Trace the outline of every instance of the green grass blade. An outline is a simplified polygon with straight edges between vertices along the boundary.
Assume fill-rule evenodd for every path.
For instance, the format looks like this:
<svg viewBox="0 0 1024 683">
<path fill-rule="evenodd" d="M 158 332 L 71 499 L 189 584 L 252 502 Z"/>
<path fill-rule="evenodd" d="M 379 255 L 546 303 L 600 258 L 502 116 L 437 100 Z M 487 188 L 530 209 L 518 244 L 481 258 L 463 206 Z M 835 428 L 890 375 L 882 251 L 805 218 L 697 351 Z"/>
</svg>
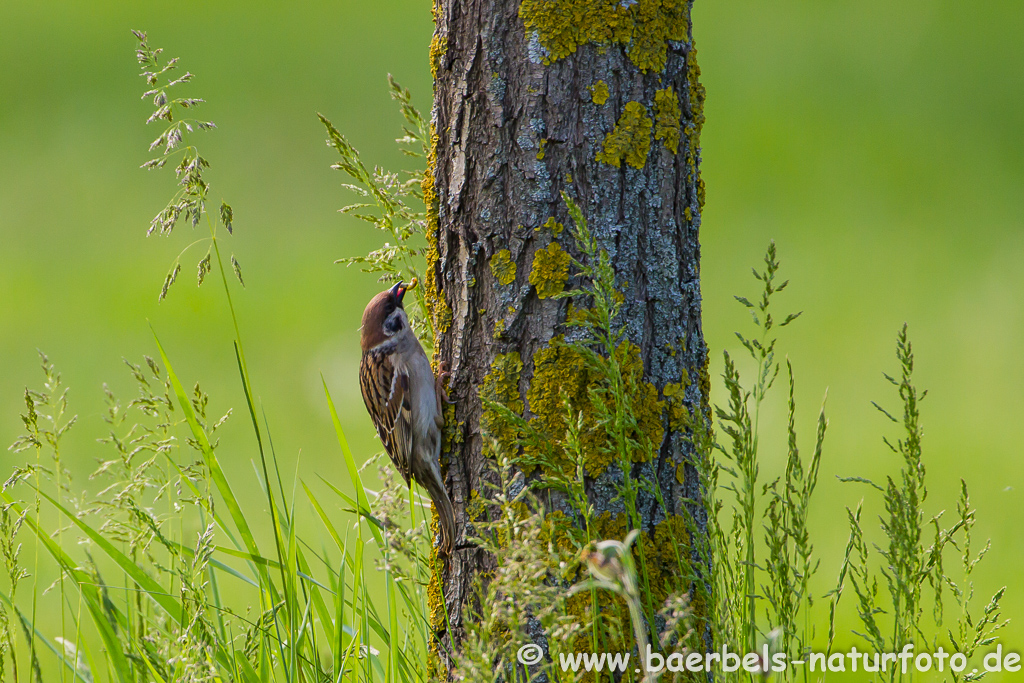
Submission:
<svg viewBox="0 0 1024 683">
<path fill-rule="evenodd" d="M 306 493 L 317 514 L 323 523 L 332 539 L 343 554 L 346 554 L 346 548 L 339 535 L 336 528 L 327 515 L 322 506 L 307 485 L 303 482 L 302 486 Z"/>
<path fill-rule="evenodd" d="M 108 654 L 108 664 L 118 681 L 125 683 L 133 681 L 132 671 L 123 651 L 123 647 L 105 609 L 102 595 L 90 576 L 78 566 L 50 536 L 48 532 L 39 527 L 32 515 L 25 515 L 25 523 L 67 574 L 77 585 Z M 0 492 L 0 496 L 19 516 L 23 508 L 6 492 Z M 111 605 L 112 610 L 118 609 Z"/>
<path fill-rule="evenodd" d="M 181 607 L 174 598 L 166 594 L 165 589 L 129 558 L 120 551 L 103 536 L 46 493 L 37 489 L 37 493 L 49 502 L 66 517 L 108 556 L 112 559 L 123 572 L 128 576 L 173 619 L 180 622 L 183 616 Z"/>
<path fill-rule="evenodd" d="M 34 636 L 48 648 L 65 666 L 72 674 L 75 679 L 88 683 L 86 678 L 82 677 L 76 666 L 66 657 L 63 649 L 60 649 L 43 634 L 36 627 L 14 604 L 8 595 L 2 590 L 0 590 L 0 601 L 4 602 L 21 622 L 32 632 Z M 76 642 L 76 646 L 80 645 Z"/>
<path fill-rule="evenodd" d="M 163 363 L 166 368 L 175 393 L 194 438 L 199 445 L 210 469 L 211 475 L 224 502 L 228 508 L 232 519 L 241 536 L 246 547 L 253 556 L 261 556 L 253 535 L 215 453 L 197 419 L 190 401 L 169 360 L 154 330 L 154 337 Z M 269 577 L 263 577 L 266 583 L 270 584 Z"/>
<path fill-rule="evenodd" d="M 236 673 L 240 672 L 242 680 L 246 683 L 260 683 L 260 678 L 248 660 L 242 652 L 235 650 L 235 665 L 234 669 Z"/>
<path fill-rule="evenodd" d="M 338 415 L 325 380 L 321 377 L 331 416 L 338 440 L 341 447 L 346 467 L 356 493 L 357 508 L 360 514 L 368 518 L 372 518 L 367 496 L 359 474 L 359 471 L 342 429 Z M 383 546 L 383 539 L 377 529 L 371 523 L 370 528 L 379 546 Z"/>
<path fill-rule="evenodd" d="M 385 529 L 383 523 L 370 513 L 361 511 L 359 504 L 333 484 L 322 477 L 320 478 L 330 489 L 351 507 L 349 511 L 360 516 L 370 523 L 371 531 L 378 532 L 374 534 L 375 540 L 379 538 L 378 547 L 383 547 L 383 539 L 379 532 Z"/>
<path fill-rule="evenodd" d="M 389 628 L 390 640 L 388 650 L 388 667 L 389 681 L 395 681 L 397 676 L 398 662 L 398 654 L 397 639 L 399 631 L 398 628 L 398 615 L 395 584 L 393 573 L 388 569 L 386 580 L 388 599 L 389 622 L 390 630 Z"/>
</svg>

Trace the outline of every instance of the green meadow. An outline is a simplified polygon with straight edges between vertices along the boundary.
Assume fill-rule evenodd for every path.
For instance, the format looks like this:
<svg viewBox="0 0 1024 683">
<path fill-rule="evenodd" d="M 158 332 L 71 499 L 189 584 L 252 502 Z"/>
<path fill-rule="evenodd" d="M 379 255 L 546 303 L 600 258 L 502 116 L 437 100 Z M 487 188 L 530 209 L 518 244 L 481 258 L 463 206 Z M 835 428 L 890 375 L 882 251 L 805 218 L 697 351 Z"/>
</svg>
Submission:
<svg viewBox="0 0 1024 683">
<path fill-rule="evenodd" d="M 216 416 L 233 409 L 217 451 L 258 539 L 269 543 L 273 526 L 256 478 L 259 460 L 232 345 L 234 332 L 219 282 L 195 286 L 196 249 L 182 258 L 182 273 L 162 303 L 157 297 L 173 259 L 207 230 L 180 223 L 170 237 L 145 236 L 150 220 L 173 194 L 173 172 L 140 170 L 156 132 L 134 57 L 134 27 L 197 75 L 185 92 L 208 100 L 197 113 L 218 127 L 198 135 L 215 201 L 226 200 L 234 209 L 234 233 L 218 243 L 240 263 L 246 287 L 232 290 L 257 407 L 264 413 L 283 476 L 324 492 L 323 478 L 351 492 L 320 378 L 326 380 L 357 462 L 380 450 L 357 388 L 358 328 L 364 304 L 381 287 L 372 277 L 333 261 L 379 247 L 385 238 L 368 225 L 336 211 L 351 202 L 316 114 L 321 111 L 358 148 L 366 162 L 397 170 L 410 162 L 395 145 L 403 119 L 387 90 L 388 73 L 409 89 L 422 112 L 431 108 L 427 50 L 433 26 L 427 2 L 341 3 L 53 2 L 0 4 L 0 447 L 20 435 L 25 388 L 42 385 L 37 348 L 58 367 L 78 419 L 61 446 L 77 490 L 97 488 L 87 477 L 108 453 L 104 385 L 127 402 L 137 391 L 123 362 L 158 356 L 155 331 L 186 388 L 199 381 Z M 948 0 L 724 2 L 698 0 L 693 11 L 699 61 L 708 95 L 701 151 L 708 199 L 701 225 L 704 328 L 712 353 L 712 376 L 722 374 L 722 350 L 741 356 L 734 330 L 749 328 L 749 313 L 732 298 L 758 294 L 750 272 L 774 238 L 789 285 L 778 305 L 804 314 L 782 332 L 779 349 L 795 366 L 800 445 L 810 450 L 818 410 L 826 393 L 829 425 L 811 520 L 822 594 L 833 586 L 848 533 L 845 508 L 865 497 L 865 528 L 874 531 L 880 498 L 836 476 L 883 480 L 901 465 L 881 440 L 897 430 L 870 402 L 897 411 L 897 397 L 881 373 L 896 374 L 895 335 L 906 320 L 916 355 L 916 384 L 929 392 L 921 407 L 929 491 L 925 512 L 955 511 L 961 478 L 967 480 L 978 519 L 974 538 L 993 543 L 975 578 L 980 600 L 1007 584 L 1002 616 L 1013 619 L 999 637 L 1005 649 L 1024 650 L 1024 588 L 1017 580 L 1024 562 L 1024 25 L 1024 3 L 1000 0 L 969 6 Z M 769 481 L 785 468 L 786 408 L 781 386 L 762 415 L 762 477 Z M 323 528 L 298 487 L 296 517 L 308 540 Z M 853 644 L 854 616 L 843 616 L 839 646 Z M 0 449 L 3 477 L 26 457 Z M 57 571 L 44 567 L 30 581 L 48 587 Z M 351 519 L 337 504 L 330 511 L 343 527 Z M 719 382 L 712 401 L 726 399 Z"/>
</svg>

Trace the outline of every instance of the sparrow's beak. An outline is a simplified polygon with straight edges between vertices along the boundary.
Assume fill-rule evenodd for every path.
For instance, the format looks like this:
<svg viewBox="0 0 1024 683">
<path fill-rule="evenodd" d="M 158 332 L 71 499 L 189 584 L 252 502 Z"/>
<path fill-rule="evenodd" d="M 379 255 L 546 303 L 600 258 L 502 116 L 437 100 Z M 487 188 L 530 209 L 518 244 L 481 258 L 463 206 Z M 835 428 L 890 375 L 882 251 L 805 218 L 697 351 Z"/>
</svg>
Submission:
<svg viewBox="0 0 1024 683">
<path fill-rule="evenodd" d="M 401 305 L 404 296 L 408 288 L 406 286 L 404 282 L 400 281 L 393 286 L 390 290 L 391 294 L 395 296 L 398 301 L 399 305 Z"/>
</svg>

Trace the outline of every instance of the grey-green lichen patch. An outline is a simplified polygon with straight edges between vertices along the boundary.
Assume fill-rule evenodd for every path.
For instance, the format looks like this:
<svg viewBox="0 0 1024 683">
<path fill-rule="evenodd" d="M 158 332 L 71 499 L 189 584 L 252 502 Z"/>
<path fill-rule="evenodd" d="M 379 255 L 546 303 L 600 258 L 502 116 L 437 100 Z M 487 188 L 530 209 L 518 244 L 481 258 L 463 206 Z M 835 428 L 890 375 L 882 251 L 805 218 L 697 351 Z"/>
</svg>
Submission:
<svg viewBox="0 0 1024 683">
<path fill-rule="evenodd" d="M 493 72 L 487 88 L 489 98 L 496 104 L 500 104 L 504 99 L 507 86 L 505 81 L 498 72 Z"/>
<path fill-rule="evenodd" d="M 645 165 L 651 142 L 651 134 L 653 123 L 644 106 L 638 102 L 628 102 L 625 107 L 613 131 L 605 137 L 602 150 L 597 154 L 597 161 L 620 167 L 623 160 L 634 168 L 641 169 Z"/>
</svg>

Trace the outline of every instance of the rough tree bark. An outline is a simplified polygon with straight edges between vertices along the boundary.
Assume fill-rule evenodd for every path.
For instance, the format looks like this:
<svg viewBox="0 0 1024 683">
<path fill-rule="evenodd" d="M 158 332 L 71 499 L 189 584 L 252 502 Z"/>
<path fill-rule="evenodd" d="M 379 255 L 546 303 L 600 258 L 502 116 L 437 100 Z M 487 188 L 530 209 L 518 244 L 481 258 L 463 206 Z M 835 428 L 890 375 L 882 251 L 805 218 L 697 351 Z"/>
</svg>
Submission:
<svg viewBox="0 0 1024 683">
<path fill-rule="evenodd" d="M 707 351 L 702 334 L 698 231 L 704 194 L 699 174 L 699 139 L 704 99 L 690 25 L 690 0 L 436 0 L 431 60 L 435 80 L 431 155 L 425 187 L 430 245 L 426 283 L 435 321 L 438 360 L 447 362 L 451 373 L 445 464 L 461 533 L 466 525 L 466 504 L 486 491 L 481 482 L 495 467 L 482 452 L 480 387 L 505 382 L 511 389 L 507 402 L 528 419 L 544 420 L 552 395 L 571 390 L 573 361 L 559 345 L 570 303 L 551 296 L 574 282 L 563 251 L 578 255 L 561 192 L 566 192 L 581 208 L 601 247 L 609 252 L 625 302 L 620 322 L 628 329 L 628 354 L 642 362 L 642 386 L 650 388 L 648 432 L 656 441 L 656 461 L 635 463 L 631 476 L 651 479 L 655 472 L 671 515 L 701 497 L 690 442 L 691 415 L 707 419 Z M 443 592 L 453 632 L 446 633 L 435 590 L 432 620 L 438 636 L 459 643 L 470 581 L 493 560 L 477 549 L 462 546 L 454 552 L 443 573 Z M 610 533 L 624 532 L 621 502 L 614 501 L 614 483 L 623 477 L 615 463 L 588 462 L 587 492 Z M 640 500 L 645 532 L 653 538 L 667 518 L 650 493 Z M 706 521 L 700 506 L 690 506 L 702 532 Z M 551 495 L 547 511 L 564 509 L 564 502 Z M 530 480 L 544 479 L 544 470 L 530 472 Z"/>
</svg>

